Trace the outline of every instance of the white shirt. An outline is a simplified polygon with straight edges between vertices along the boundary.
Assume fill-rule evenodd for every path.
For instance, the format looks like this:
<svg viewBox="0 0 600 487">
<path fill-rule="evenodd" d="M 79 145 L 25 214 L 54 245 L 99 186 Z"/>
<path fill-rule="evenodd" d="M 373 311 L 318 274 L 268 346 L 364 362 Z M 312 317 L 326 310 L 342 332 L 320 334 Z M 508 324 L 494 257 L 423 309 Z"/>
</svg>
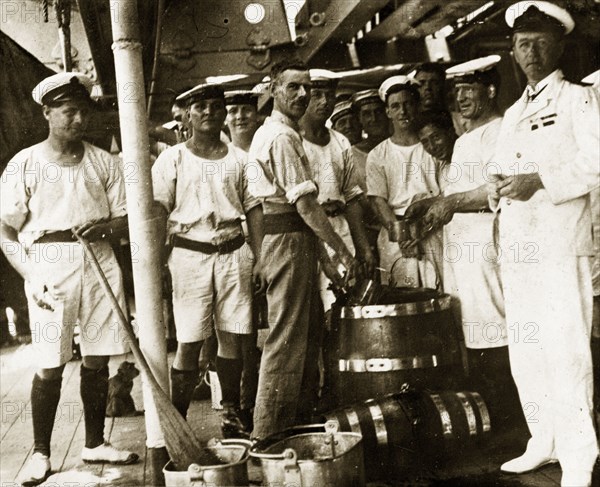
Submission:
<svg viewBox="0 0 600 487">
<path fill-rule="evenodd" d="M 303 139 L 303 146 L 309 161 L 313 177 L 318 187 L 318 203 L 323 203 L 339 201 L 345 204 L 364 193 L 359 186 L 356 176 L 351 146 L 346 137 L 338 132 L 329 128 L 330 142 L 324 146 Z"/>
<path fill-rule="evenodd" d="M 193 153 L 182 143 L 169 148 L 160 155 L 152 168 L 154 199 L 163 205 L 168 212 L 168 235 L 179 234 L 191 240 L 209 243 L 216 245 L 234 238 L 242 233 L 241 221 L 245 218 L 245 213 L 260 203 L 249 194 L 244 168 L 246 161 L 244 152 L 229 143 L 227 155 L 223 159 L 213 160 L 203 159 Z"/>
<path fill-rule="evenodd" d="M 31 243 L 45 233 L 66 230 L 92 220 L 111 219 L 126 215 L 125 185 L 120 161 L 109 153 L 84 141 L 84 152 L 82 160 L 78 163 L 72 164 L 49 161 L 42 150 L 43 144 L 37 144 L 21 151 L 10 160 L 2 176 L 0 194 L 1 200 L 0 209 L 2 221 L 21 233 L 20 237 L 22 241 Z"/>
<path fill-rule="evenodd" d="M 479 127 L 465 133 L 456 140 L 452 156 L 452 162 L 444 173 L 445 185 L 444 194 L 448 195 L 473 190 L 490 181 L 488 175 L 488 166 L 493 158 L 502 119 L 498 117 Z"/>
<path fill-rule="evenodd" d="M 433 157 L 427 153 L 421 143 L 409 146 L 401 146 L 394 143 L 389 138 L 376 146 L 367 156 L 367 180 L 368 196 L 380 196 L 386 200 L 395 214 L 400 216 L 404 214 L 408 206 L 418 200 L 439 195 L 440 189 L 437 180 L 437 165 Z"/>
</svg>

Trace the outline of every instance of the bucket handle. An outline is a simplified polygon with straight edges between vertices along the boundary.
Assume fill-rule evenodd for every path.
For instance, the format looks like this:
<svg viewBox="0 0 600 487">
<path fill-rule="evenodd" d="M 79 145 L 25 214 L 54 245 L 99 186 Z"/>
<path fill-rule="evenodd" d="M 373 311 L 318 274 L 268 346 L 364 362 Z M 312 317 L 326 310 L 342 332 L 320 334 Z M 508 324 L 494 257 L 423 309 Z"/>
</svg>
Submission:
<svg viewBox="0 0 600 487">
<path fill-rule="evenodd" d="M 249 449 L 256 444 L 256 440 L 252 440 L 240 438 L 233 438 L 229 439 L 217 439 L 214 445 L 216 446 L 220 445 L 224 445 L 243 446 Z"/>
<path fill-rule="evenodd" d="M 251 456 L 262 459 L 275 460 L 281 460 L 284 472 L 284 485 L 291 485 L 301 487 L 302 485 L 301 472 L 298 463 L 298 457 L 296 451 L 290 448 L 286 448 L 282 453 L 273 454 L 250 452 Z"/>
<path fill-rule="evenodd" d="M 203 481 L 204 479 L 204 471 L 200 465 L 193 463 L 188 467 L 188 474 L 191 482 L 199 481 Z"/>
<path fill-rule="evenodd" d="M 297 454 L 295 450 L 289 448 L 284 450 L 283 469 L 284 467 L 284 477 L 285 485 L 302 487 L 302 481 L 300 468 L 298 464 Z"/>
</svg>

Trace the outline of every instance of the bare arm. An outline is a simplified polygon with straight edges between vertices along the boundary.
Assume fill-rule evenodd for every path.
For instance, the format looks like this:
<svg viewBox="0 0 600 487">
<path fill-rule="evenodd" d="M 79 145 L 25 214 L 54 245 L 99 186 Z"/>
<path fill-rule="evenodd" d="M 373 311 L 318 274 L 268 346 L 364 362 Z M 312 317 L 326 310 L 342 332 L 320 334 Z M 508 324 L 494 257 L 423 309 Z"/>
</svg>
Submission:
<svg viewBox="0 0 600 487">
<path fill-rule="evenodd" d="M 116 241 L 123 237 L 128 237 L 128 217 L 125 215 L 111 220 L 98 222 L 90 221 L 73 228 L 73 232 L 89 241 L 95 241 L 105 239 Z"/>
<path fill-rule="evenodd" d="M 470 191 L 452 194 L 444 197 L 439 197 L 435 199 L 424 216 L 425 228 L 426 231 L 448 224 L 452 219 L 454 213 L 482 210 L 488 208 L 488 184 L 483 185 Z"/>
<path fill-rule="evenodd" d="M 263 214 L 262 205 L 259 204 L 251 209 L 246 214 L 250 244 L 256 260 L 253 269 L 253 279 L 256 293 L 265 293 L 268 285 L 265 273 L 265 269 L 261 249 L 264 237 Z"/>
<path fill-rule="evenodd" d="M 12 267 L 27 281 L 29 280 L 29 270 L 27 264 L 27 255 L 23 246 L 18 240 L 18 234 L 16 230 L 3 222 L 0 222 L 0 238 L 2 250 Z"/>
<path fill-rule="evenodd" d="M 332 227 L 323 209 L 318 202 L 315 193 L 310 193 L 300 197 L 295 204 L 298 212 L 305 222 L 311 228 L 318 238 L 325 242 L 340 258 L 345 266 L 349 269 L 355 267 L 354 259 L 342 240 Z"/>
<path fill-rule="evenodd" d="M 3 222 L 0 222 L 0 235 L 2 250 L 10 263 L 19 273 L 28 284 L 33 299 L 38 306 L 44 309 L 53 310 L 56 300 L 64 297 L 60 291 L 52 286 L 49 288 L 46 283 L 34 278 L 33 272 L 24 247 L 18 240 L 16 230 Z"/>
<path fill-rule="evenodd" d="M 347 204 L 346 211 L 346 217 L 351 233 L 353 241 L 357 250 L 357 254 L 366 265 L 368 274 L 370 275 L 374 272 L 375 260 L 369 244 L 366 231 L 363 222 L 363 213 L 361 200 L 364 200 L 363 196 L 352 200 Z"/>
<path fill-rule="evenodd" d="M 387 229 L 390 241 L 397 242 L 404 240 L 403 235 L 410 237 L 407 226 L 401 224 L 401 222 L 397 220 L 396 216 L 393 212 L 384 198 L 377 196 L 369 196 L 373 208 L 381 224 Z"/>
<path fill-rule="evenodd" d="M 260 260 L 262 243 L 264 238 L 263 215 L 262 205 L 259 204 L 247 212 L 246 217 L 247 221 L 250 243 L 253 252 L 257 260 Z"/>
</svg>

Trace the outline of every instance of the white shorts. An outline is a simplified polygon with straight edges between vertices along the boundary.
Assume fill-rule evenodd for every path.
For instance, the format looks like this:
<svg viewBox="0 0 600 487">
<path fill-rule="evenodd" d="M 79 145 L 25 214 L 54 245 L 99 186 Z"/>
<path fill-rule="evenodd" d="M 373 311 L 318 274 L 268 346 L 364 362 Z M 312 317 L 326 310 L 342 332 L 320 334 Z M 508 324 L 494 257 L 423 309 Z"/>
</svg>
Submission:
<svg viewBox="0 0 600 487">
<path fill-rule="evenodd" d="M 28 303 L 32 341 L 36 354 L 38 366 L 42 368 L 55 368 L 67 363 L 72 357 L 73 330 L 77 324 L 80 328 L 80 345 L 82 356 L 99 356 L 120 355 L 128 352 L 127 336 L 122 329 L 109 301 L 105 296 L 95 275 L 90 260 L 84 257 L 83 249 L 78 242 L 68 243 L 40 243 L 32 245 L 28 253 L 29 260 L 35 272 L 33 279 L 64 295 L 64 299 L 56 302 L 53 311 L 43 309 L 36 304 L 31 295 L 30 286 L 26 281 L 25 287 Z M 121 271 L 110 245 L 106 242 L 92 243 L 92 248 L 122 309 L 126 311 Z"/>
<path fill-rule="evenodd" d="M 174 318 L 178 343 L 191 343 L 204 340 L 213 334 L 213 324 L 218 330 L 239 334 L 248 334 L 252 332 L 252 271 L 255 257 L 247 243 L 240 248 L 227 254 L 207 254 L 178 247 L 173 248 L 168 263 L 172 279 Z"/>
</svg>

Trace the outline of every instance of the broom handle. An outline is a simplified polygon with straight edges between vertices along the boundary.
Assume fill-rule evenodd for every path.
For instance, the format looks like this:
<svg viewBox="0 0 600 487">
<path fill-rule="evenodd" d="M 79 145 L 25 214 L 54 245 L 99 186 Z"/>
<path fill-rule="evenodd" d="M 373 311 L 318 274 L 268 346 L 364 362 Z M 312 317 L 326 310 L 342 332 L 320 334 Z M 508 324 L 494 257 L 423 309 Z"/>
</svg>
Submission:
<svg viewBox="0 0 600 487">
<path fill-rule="evenodd" d="M 141 368 L 146 374 L 153 386 L 160 387 L 153 374 L 139 346 L 132 326 L 125 316 L 118 301 L 115 296 L 90 244 L 87 240 L 75 233 L 77 239 L 83 247 L 86 255 L 90 258 L 94 272 L 105 294 L 109 299 L 113 309 L 117 314 L 120 323 L 127 333 L 130 343 L 131 350 L 134 356 Z"/>
</svg>

